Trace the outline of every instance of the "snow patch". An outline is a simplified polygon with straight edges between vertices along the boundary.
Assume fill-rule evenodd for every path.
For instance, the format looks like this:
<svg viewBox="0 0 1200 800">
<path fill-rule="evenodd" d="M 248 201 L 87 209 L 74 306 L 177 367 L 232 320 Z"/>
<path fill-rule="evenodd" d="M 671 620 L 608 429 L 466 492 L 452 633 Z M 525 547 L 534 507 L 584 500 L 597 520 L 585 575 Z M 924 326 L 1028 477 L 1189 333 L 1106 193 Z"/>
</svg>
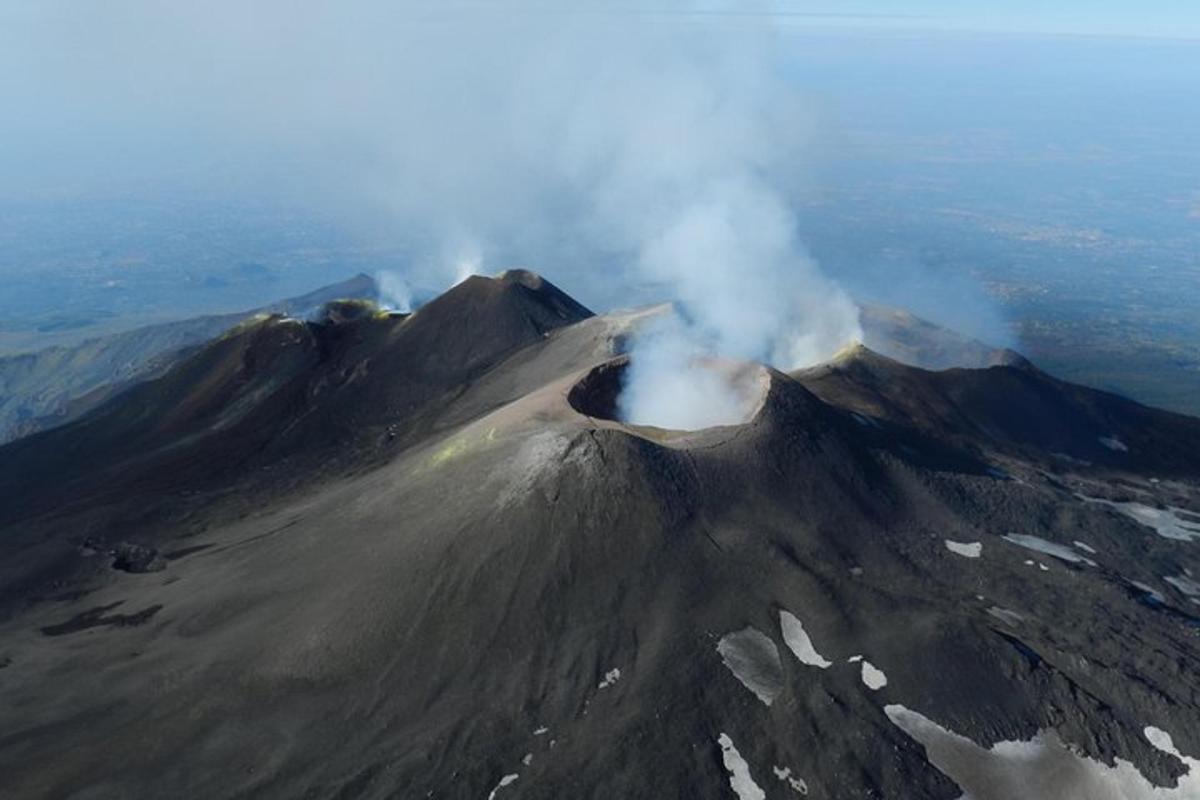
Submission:
<svg viewBox="0 0 1200 800">
<path fill-rule="evenodd" d="M 499 790 L 511 784 L 517 780 L 520 774 L 512 773 L 503 776 L 495 788 L 494 787 L 488 796 L 488 800 L 494 800 Z"/>
<path fill-rule="evenodd" d="M 1183 756 L 1173 743 L 1173 739 L 1170 734 L 1163 730 L 1153 726 L 1146 726 L 1142 732 L 1152 746 L 1161 751 L 1187 762 L 1187 758 Z"/>
<path fill-rule="evenodd" d="M 540 736 L 544 735 L 549 732 L 549 727 L 540 727 L 533 732 L 533 736 Z"/>
<path fill-rule="evenodd" d="M 606 689 L 616 684 L 621 677 L 621 670 L 618 668 L 614 668 L 605 673 L 603 680 L 598 685 L 598 689 Z"/>
<path fill-rule="evenodd" d="M 1085 543 L 1078 540 L 1073 541 L 1073 545 L 1077 548 L 1091 554 L 1097 554 L 1097 550 Z"/>
<path fill-rule="evenodd" d="M 1068 547 L 1033 536 L 1018 534 L 1007 534 L 1003 538 L 1007 541 L 1022 547 L 1049 555 L 1070 563 L 1080 563 L 1095 567 L 1097 563 Z M 1044 565 L 1038 564 L 1041 568 L 1046 569 Z"/>
<path fill-rule="evenodd" d="M 880 670 L 867 661 L 863 659 L 861 670 L 861 680 L 870 690 L 877 691 L 887 685 L 887 676 Z"/>
<path fill-rule="evenodd" d="M 1200 521 L 1194 521 L 1189 517 L 1200 517 L 1195 513 L 1182 508 L 1172 507 L 1161 509 L 1134 502 L 1118 502 L 1097 498 L 1081 496 L 1084 501 L 1106 505 L 1133 519 L 1141 524 L 1151 528 L 1161 537 L 1179 541 L 1191 541 L 1200 539 Z"/>
<path fill-rule="evenodd" d="M 528 766 L 532 763 L 533 757 L 533 753 L 527 753 L 522 759 L 522 765 Z"/>
<path fill-rule="evenodd" d="M 1116 452 L 1127 452 L 1130 448 L 1114 435 L 1107 437 L 1099 437 L 1098 440 L 1100 444 L 1109 449 Z"/>
<path fill-rule="evenodd" d="M 792 777 L 791 769 L 786 767 L 773 766 L 773 772 L 777 779 L 782 782 L 786 782 L 792 790 L 799 794 L 804 795 L 808 795 L 808 788 L 805 781 L 797 777 Z"/>
<path fill-rule="evenodd" d="M 987 609 L 987 613 L 991 616 L 1007 624 L 1015 627 L 1024 621 L 1025 618 L 1017 612 L 997 606 L 993 606 Z"/>
<path fill-rule="evenodd" d="M 1179 755 L 1167 733 L 1149 727 L 1143 732 L 1151 744 L 1181 759 L 1190 768 L 1174 788 L 1157 787 L 1150 783 L 1131 762 L 1117 758 L 1113 767 L 1083 756 L 1062 741 L 1054 730 L 1042 731 L 1029 741 L 1002 741 L 987 749 L 902 705 L 887 705 L 884 710 L 890 720 L 910 737 L 924 746 L 930 763 L 957 784 L 967 797 L 977 800 L 1029 800 L 1033 798 L 1053 798 L 1057 800 L 1195 800 L 1200 794 L 1200 761 Z"/>
<path fill-rule="evenodd" d="M 1197 602 L 1196 598 L 1200 598 L 1200 584 L 1189 577 L 1183 575 L 1179 576 L 1167 576 L 1163 578 L 1164 581 L 1186 596 L 1192 599 L 1192 602 Z"/>
<path fill-rule="evenodd" d="M 967 543 L 962 543 L 946 539 L 945 544 L 946 548 L 956 554 L 968 558 L 980 558 L 983 546 L 981 542 Z"/>
<path fill-rule="evenodd" d="M 1129 581 L 1130 585 L 1142 591 L 1150 600 L 1159 605 L 1165 605 L 1166 602 L 1165 597 L 1152 586 L 1143 582 L 1133 581 Z"/>
<path fill-rule="evenodd" d="M 742 757 L 727 734 L 722 732 L 718 738 L 718 743 L 721 749 L 723 763 L 726 769 L 730 774 L 730 784 L 736 796 L 741 800 L 765 800 L 766 796 L 765 792 L 754 782 L 747 763 Z"/>
<path fill-rule="evenodd" d="M 783 689 L 782 665 L 777 647 L 771 639 L 753 627 L 748 627 L 739 631 L 724 635 L 718 642 L 717 649 L 725 665 L 742 684 L 756 695 L 768 707 Z"/>
<path fill-rule="evenodd" d="M 785 610 L 780 610 L 780 617 L 781 632 L 785 643 L 801 663 L 818 668 L 825 669 L 831 666 L 832 662 L 828 661 L 817 652 L 801 622 L 797 617 Z"/>
</svg>

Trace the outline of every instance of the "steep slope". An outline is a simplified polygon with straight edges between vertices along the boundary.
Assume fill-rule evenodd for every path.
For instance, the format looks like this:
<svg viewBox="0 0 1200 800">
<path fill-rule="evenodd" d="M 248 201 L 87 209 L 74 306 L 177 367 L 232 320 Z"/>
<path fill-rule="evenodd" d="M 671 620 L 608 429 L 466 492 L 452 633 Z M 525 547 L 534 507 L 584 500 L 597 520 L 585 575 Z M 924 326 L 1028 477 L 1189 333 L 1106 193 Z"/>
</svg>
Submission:
<svg viewBox="0 0 1200 800">
<path fill-rule="evenodd" d="M 257 474 L 285 461 L 294 475 L 306 475 L 328 462 L 346 464 L 385 452 L 385 447 L 404 442 L 413 430 L 428 436 L 451 401 L 496 362 L 522 346 L 543 339 L 551 330 L 591 315 L 540 277 L 513 271 L 495 279 L 472 277 L 410 316 L 377 314 L 343 323 L 307 323 L 279 316 L 242 325 L 156 380 L 138 385 L 76 422 L 0 447 L 0 492 L 17 500 L 0 510 L 0 522 L 48 508 L 106 505 L 110 486 L 124 499 L 126 480 L 141 486 L 214 490 L 268 477 Z M 88 455 L 104 453 L 105 468 L 102 474 Z"/>
<path fill-rule="evenodd" d="M 955 368 L 982 368 L 1001 365 L 1019 365 L 1025 362 L 1024 358 L 1010 349 L 995 347 L 930 322 L 901 309 L 874 304 L 862 304 L 860 308 L 860 321 L 864 334 L 863 343 L 869 348 L 885 356 L 909 365 L 932 370 Z"/>
<path fill-rule="evenodd" d="M 165 375 L 72 425 L 0 448 L 0 476 L 28 474 L 31 457 L 87 436 L 87 464 L 71 479 L 88 497 L 10 511 L 0 539 L 0 690 L 7 720 L 0 738 L 0 770 L 13 797 L 149 796 L 578 798 L 959 797 L 961 775 L 921 719 L 987 748 L 1050 731 L 1077 751 L 1030 748 L 1063 775 L 1127 760 L 1138 781 L 1186 790 L 1193 773 L 1143 732 L 1148 725 L 1169 732 L 1182 754 L 1200 753 L 1196 624 L 1188 595 L 1163 579 L 1200 570 L 1191 542 L 1163 538 L 1112 506 L 1079 498 L 1115 484 L 1143 499 L 1200 509 L 1195 462 L 1171 484 L 1099 464 L 1050 477 L 998 438 L 973 438 L 902 405 L 866 418 L 842 375 L 847 408 L 779 372 L 758 368 L 763 402 L 747 424 L 689 432 L 633 428 L 610 417 L 625 358 L 616 351 L 636 316 L 592 317 L 534 275 L 469 280 L 408 318 L 370 316 L 332 326 L 259 323 L 215 343 Z M 1062 798 L 1100 797 L 1079 781 Z M 156 547 L 155 562 L 117 543 Z M 256 476 L 284 471 L 291 489 Z M 178 497 L 198 490 L 201 500 L 185 509 Z M 21 496 L 47 491 L 30 480 Z M 988 470 L 1000 458 L 1010 477 Z"/>
<path fill-rule="evenodd" d="M 57 346 L 25 354 L 0 357 L 0 443 L 76 419 L 131 384 L 157 376 L 188 352 L 239 323 L 256 316 L 271 313 L 305 317 L 325 303 L 338 298 L 374 298 L 378 292 L 373 279 L 363 274 L 304 295 L 246 312 L 198 317 L 94 338 L 72 346 Z"/>
<path fill-rule="evenodd" d="M 797 378 L 823 399 L 866 415 L 917 427 L 960 442 L 1001 449 L 1035 459 L 1071 459 L 1115 467 L 1170 474 L 1195 474 L 1200 450 L 1200 419 L 1150 408 L 1125 398 L 1055 379 L 1027 363 L 976 370 L 955 369 L 933 372 L 901 364 L 858 346 L 825 365 L 795 373 Z"/>
</svg>

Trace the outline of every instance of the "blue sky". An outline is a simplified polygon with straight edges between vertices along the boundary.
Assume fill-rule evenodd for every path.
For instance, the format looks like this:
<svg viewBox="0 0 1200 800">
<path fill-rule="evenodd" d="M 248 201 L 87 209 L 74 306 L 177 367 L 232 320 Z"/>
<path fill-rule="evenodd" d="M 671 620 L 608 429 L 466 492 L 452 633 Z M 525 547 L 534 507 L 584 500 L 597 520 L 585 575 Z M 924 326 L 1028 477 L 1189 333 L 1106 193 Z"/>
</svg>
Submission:
<svg viewBox="0 0 1200 800">
<path fill-rule="evenodd" d="M 839 5 L 842 10 L 876 14 L 911 14 L 911 19 L 891 23 L 921 28 L 959 28 L 995 32 L 1021 32 L 1145 36 L 1200 37 L 1200 4 L 1194 0 L 1056 0 L 992 0 L 986 3 L 975 0 L 916 0 L 912 2 L 896 2 L 892 0 L 859 0 Z"/>
</svg>

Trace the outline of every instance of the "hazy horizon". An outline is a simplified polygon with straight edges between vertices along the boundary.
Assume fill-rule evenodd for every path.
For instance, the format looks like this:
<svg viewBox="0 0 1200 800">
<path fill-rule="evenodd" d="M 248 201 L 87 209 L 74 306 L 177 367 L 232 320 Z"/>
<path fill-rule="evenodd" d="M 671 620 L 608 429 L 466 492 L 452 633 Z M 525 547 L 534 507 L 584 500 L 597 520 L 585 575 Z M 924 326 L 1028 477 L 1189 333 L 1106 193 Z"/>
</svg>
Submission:
<svg viewBox="0 0 1200 800">
<path fill-rule="evenodd" d="M 552 139 L 543 126 L 561 124 L 570 88 L 536 78 L 523 118 L 497 116 L 499 96 L 477 77 L 512 69 L 512 48 L 537 40 L 532 54 L 584 74 L 614 59 L 602 55 L 605 30 L 626 29 L 698 52 L 705 47 L 739 52 L 741 39 L 770 36 L 760 99 L 771 105 L 786 91 L 791 115 L 773 151 L 770 182 L 793 216 L 800 243 L 821 271 L 860 299 L 896 304 L 985 340 L 1018 347 L 1060 368 L 1074 357 L 1050 352 L 1069 323 L 1077 340 L 1089 328 L 1122 330 L 1122 341 L 1141 341 L 1186 379 L 1200 361 L 1186 299 L 1199 289 L 1200 142 L 1200 45 L 1185 41 L 1200 25 L 1182 3 L 1066 5 L 1051 13 L 1027 3 L 1008 5 L 1002 14 L 936 2 L 907 4 L 900 16 L 880 1 L 833 9 L 802 3 L 743 7 L 625 4 L 618 13 L 579 3 L 577 15 L 523 2 L 517 17 L 477 5 L 359 4 L 350 11 L 314 3 L 288 15 L 271 3 L 166 11 L 132 2 L 114 4 L 22 4 L 6 6 L 0 41 L 0 112 L 6 135 L 0 154 L 0 273 L 10 288 L 0 298 L 0 334 L 44 317 L 105 315 L 145 320 L 244 308 L 364 272 L 393 271 L 432 291 L 453 281 L 465 251 L 484 273 L 521 265 L 541 272 L 598 309 L 664 297 L 663 276 L 629 271 L 630 255 L 579 226 L 589 215 L 557 163 L 535 163 Z M 544 44 L 563 30 L 596 52 L 564 61 Z M 1097 341 L 1097 370 L 1138 356 L 1109 352 Z M 602 148 L 611 129 L 597 131 L 588 148 Z M 1122 380 L 1090 379 L 1107 387 L 1128 390 Z"/>
</svg>

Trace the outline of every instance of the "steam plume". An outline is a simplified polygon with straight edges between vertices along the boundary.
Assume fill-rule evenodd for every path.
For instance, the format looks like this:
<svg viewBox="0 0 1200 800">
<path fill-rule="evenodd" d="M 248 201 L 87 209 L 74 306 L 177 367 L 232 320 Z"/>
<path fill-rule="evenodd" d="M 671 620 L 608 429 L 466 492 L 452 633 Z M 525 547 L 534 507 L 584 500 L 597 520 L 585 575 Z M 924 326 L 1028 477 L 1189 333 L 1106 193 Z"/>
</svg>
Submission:
<svg viewBox="0 0 1200 800">
<path fill-rule="evenodd" d="M 281 0 L 179 4 L 118 0 L 80 5 L 55 52 L 73 52 L 87 68 L 65 81 L 88 107 L 114 107 L 131 119 L 159 119 L 164 106 L 187 100 L 186 135 L 209 138 L 209 150 L 246 153 L 276 167 L 254 181 L 316 204 L 369 239 L 403 245 L 411 255 L 403 279 L 411 286 L 450 285 L 467 268 L 491 272 L 517 265 L 540 270 L 593 307 L 628 303 L 628 286 L 654 287 L 682 311 L 669 334 L 655 331 L 657 370 L 631 369 L 635 382 L 691 368 L 694 353 L 761 359 L 786 369 L 817 360 L 859 335 L 855 307 L 803 252 L 789 199 L 802 173 L 810 115 L 773 59 L 774 33 L 770 14 L 687 14 L 722 10 L 721 2 L 675 8 L 679 13 L 645 13 L 633 6 L 586 0 L 552 4 L 531 0 L 492 4 L 420 0 L 295 4 Z M 675 406 L 696 402 L 699 419 L 731 400 L 696 391 Z M 629 397 L 654 397 L 656 387 L 631 385 Z M 642 405 L 627 404 L 630 419 L 642 419 Z M 390 303 L 404 307 L 397 283 Z"/>
</svg>

